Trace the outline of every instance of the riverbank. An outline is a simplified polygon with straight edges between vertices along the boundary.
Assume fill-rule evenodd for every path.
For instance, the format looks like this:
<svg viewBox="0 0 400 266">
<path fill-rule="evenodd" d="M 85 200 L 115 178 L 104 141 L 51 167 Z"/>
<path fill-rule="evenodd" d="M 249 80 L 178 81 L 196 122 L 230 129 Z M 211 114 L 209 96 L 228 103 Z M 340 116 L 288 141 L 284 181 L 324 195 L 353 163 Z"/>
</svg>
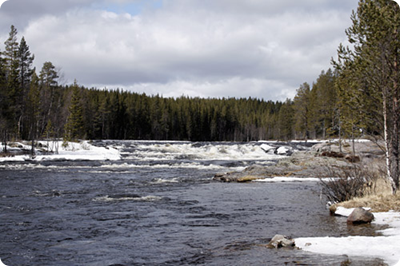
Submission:
<svg viewBox="0 0 400 266">
<path fill-rule="evenodd" d="M 351 167 L 354 160 L 367 167 L 378 165 L 384 160 L 384 154 L 380 147 L 371 141 L 365 140 L 359 140 L 355 142 L 356 157 L 352 155 L 353 149 L 352 143 L 348 142 L 342 145 L 341 151 L 337 141 L 327 142 L 321 142 L 314 145 L 308 150 L 300 150 L 294 151 L 291 155 L 280 158 L 275 163 L 268 166 L 262 165 L 253 165 L 242 171 L 222 173 L 218 173 L 214 176 L 214 180 L 224 182 L 244 182 L 267 179 L 278 177 L 311 178 L 332 177 L 328 168 L 340 168 Z"/>
</svg>

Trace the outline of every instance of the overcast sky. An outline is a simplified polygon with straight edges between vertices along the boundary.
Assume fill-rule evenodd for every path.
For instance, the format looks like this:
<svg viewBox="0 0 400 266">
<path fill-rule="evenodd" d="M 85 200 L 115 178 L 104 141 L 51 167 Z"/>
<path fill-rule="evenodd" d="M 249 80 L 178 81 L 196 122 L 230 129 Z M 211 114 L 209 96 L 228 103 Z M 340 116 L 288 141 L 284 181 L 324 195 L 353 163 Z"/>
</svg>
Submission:
<svg viewBox="0 0 400 266">
<path fill-rule="evenodd" d="M 51 61 L 64 75 L 63 83 L 70 84 L 76 79 L 79 84 L 89 87 L 116 89 L 121 88 L 151 95 L 158 94 L 168 97 L 182 96 L 219 97 L 255 97 L 270 100 L 283 100 L 294 97 L 297 88 L 304 82 L 313 83 L 322 71 L 331 67 L 330 58 L 335 57 L 338 44 L 346 42 L 345 29 L 351 25 L 350 17 L 352 10 L 357 8 L 358 0 L 75 0 L 9 0 L 0 7 L 0 50 L 4 50 L 3 42 L 7 39 L 11 24 L 17 27 L 19 40 L 23 35 L 35 57 L 35 65 L 39 72 L 44 62 Z"/>
</svg>

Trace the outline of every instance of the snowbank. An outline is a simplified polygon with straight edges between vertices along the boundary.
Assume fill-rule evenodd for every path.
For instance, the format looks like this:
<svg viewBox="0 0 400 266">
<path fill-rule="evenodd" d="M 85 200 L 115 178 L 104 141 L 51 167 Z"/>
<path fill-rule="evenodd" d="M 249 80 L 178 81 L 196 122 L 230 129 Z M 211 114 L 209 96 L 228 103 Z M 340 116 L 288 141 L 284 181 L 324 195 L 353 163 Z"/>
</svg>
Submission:
<svg viewBox="0 0 400 266">
<path fill-rule="evenodd" d="M 1 157 L 0 162 L 11 161 L 23 161 L 30 160 L 34 161 L 53 160 L 92 160 L 90 161 L 99 160 L 118 160 L 121 158 L 120 153 L 117 149 L 110 147 L 98 147 L 91 145 L 88 141 L 84 141 L 77 143 L 73 142 L 69 142 L 67 146 L 63 148 L 62 141 L 57 141 L 55 142 L 51 142 L 52 148 L 50 149 L 55 150 L 58 146 L 58 153 L 42 154 L 38 152 L 37 156 L 33 158 L 29 155 L 18 155 L 11 157 Z M 31 146 L 18 143 L 19 149 L 22 150 L 30 150 Z M 39 142 L 43 145 L 47 145 L 47 142 Z M 11 148 L 14 150 L 17 148 Z"/>
<path fill-rule="evenodd" d="M 293 182 L 319 182 L 324 181 L 326 182 L 334 180 L 336 178 L 315 178 L 311 177 L 307 178 L 303 177 L 294 177 L 280 176 L 276 176 L 278 177 L 267 178 L 254 180 L 253 182 L 257 182 L 274 183 Z"/>
<path fill-rule="evenodd" d="M 331 237 L 295 238 L 296 246 L 306 251 L 323 254 L 336 255 L 360 256 L 370 258 L 380 258 L 390 265 L 400 266 L 400 254 L 399 250 L 400 244 L 400 213 L 398 212 L 389 211 L 384 213 L 374 213 L 375 219 L 372 223 L 382 225 L 388 225 L 390 228 L 380 231 L 384 235 L 375 237 L 355 236 L 337 238 Z M 338 207 L 336 214 L 344 216 L 348 216 L 355 209 L 346 209 L 342 207 Z"/>
</svg>

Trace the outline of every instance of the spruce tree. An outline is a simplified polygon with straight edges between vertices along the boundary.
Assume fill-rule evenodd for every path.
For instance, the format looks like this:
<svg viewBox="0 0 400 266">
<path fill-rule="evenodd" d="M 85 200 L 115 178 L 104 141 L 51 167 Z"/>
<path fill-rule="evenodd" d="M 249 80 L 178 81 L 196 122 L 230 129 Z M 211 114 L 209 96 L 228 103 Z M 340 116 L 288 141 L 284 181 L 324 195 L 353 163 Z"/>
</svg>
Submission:
<svg viewBox="0 0 400 266">
<path fill-rule="evenodd" d="M 311 92 L 309 84 L 305 82 L 297 89 L 297 93 L 294 99 L 294 103 L 293 107 L 295 112 L 294 114 L 295 128 L 296 132 L 300 133 L 300 137 L 305 139 L 306 141 L 309 137 L 309 133 L 310 101 L 310 94 Z"/>
<path fill-rule="evenodd" d="M 24 37 L 22 37 L 19 47 L 18 53 L 19 67 L 19 81 L 23 90 L 25 91 L 29 85 L 34 70 L 33 70 L 32 66 L 34 59 L 34 55 L 31 55 L 31 53 L 27 44 Z"/>
<path fill-rule="evenodd" d="M 14 26 L 11 26 L 8 39 L 4 42 L 5 46 L 5 51 L 2 53 L 4 58 L 5 68 L 5 76 L 7 84 L 6 88 L 9 102 L 10 114 L 9 121 L 12 122 L 8 125 L 7 132 L 18 133 L 18 124 L 19 126 L 21 121 L 22 115 L 22 93 L 19 81 L 19 65 L 18 56 L 19 46 L 17 41 L 17 37 L 18 31 Z"/>
<path fill-rule="evenodd" d="M 279 129 L 279 140 L 282 140 L 287 141 L 292 140 L 293 136 L 293 119 L 294 115 L 293 106 L 293 101 L 289 99 L 287 99 L 280 109 L 278 117 L 279 121 L 278 125 Z"/>
<path fill-rule="evenodd" d="M 0 52 L 0 139 L 2 140 L 4 147 L 3 151 L 6 153 L 7 151 L 7 147 L 8 135 L 9 129 L 12 123 L 12 110 L 10 104 L 9 96 L 9 92 L 7 87 L 6 72 L 6 63 Z"/>
<path fill-rule="evenodd" d="M 30 93 L 29 88 L 31 84 L 31 78 L 34 71 L 32 67 L 34 56 L 30 52 L 29 47 L 26 42 L 24 36 L 20 43 L 18 53 L 18 62 L 19 60 L 18 71 L 19 77 L 18 79 L 20 90 L 21 95 L 19 100 L 22 106 L 22 112 L 23 124 L 19 126 L 19 133 L 23 139 L 31 137 L 31 122 L 29 118 L 30 115 L 27 109 L 28 104 L 29 106 L 27 95 Z"/>
<path fill-rule="evenodd" d="M 65 134 L 64 139 L 68 141 L 75 141 L 79 139 L 84 137 L 84 127 L 83 114 L 83 110 L 81 102 L 81 90 L 75 81 L 73 88 L 71 102 L 68 109 L 69 110 L 69 114 L 65 128 Z"/>
<path fill-rule="evenodd" d="M 50 119 L 54 128 L 57 124 L 57 117 L 56 117 L 59 113 L 58 99 L 61 95 L 56 95 L 56 89 L 58 86 L 58 77 L 59 77 L 54 65 L 50 62 L 45 62 L 40 72 L 39 77 L 40 92 L 41 104 L 41 117 L 40 132 L 42 133 L 46 130 L 47 123 Z M 59 132 L 59 129 L 55 130 Z"/>
<path fill-rule="evenodd" d="M 5 46 L 5 51 L 2 53 L 4 57 L 6 65 L 6 69 L 9 71 L 11 68 L 13 61 L 17 61 L 18 57 L 18 53 L 19 47 L 17 39 L 18 30 L 12 25 L 10 30 L 8 39 L 4 42 Z"/>
<path fill-rule="evenodd" d="M 34 142 L 38 137 L 38 128 L 40 112 L 40 104 L 39 83 L 39 79 L 35 72 L 32 73 L 32 78 L 30 84 L 29 91 L 27 97 L 26 103 L 26 107 L 29 130 L 29 137 L 31 138 L 32 144 L 32 155 L 34 155 Z"/>
</svg>

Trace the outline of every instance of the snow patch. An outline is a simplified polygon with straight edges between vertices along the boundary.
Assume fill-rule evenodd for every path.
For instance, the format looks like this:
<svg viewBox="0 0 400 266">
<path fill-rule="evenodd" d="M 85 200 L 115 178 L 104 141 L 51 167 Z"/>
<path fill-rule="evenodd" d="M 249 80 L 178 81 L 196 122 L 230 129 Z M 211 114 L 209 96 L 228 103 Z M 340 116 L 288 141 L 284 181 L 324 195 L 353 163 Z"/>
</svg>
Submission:
<svg viewBox="0 0 400 266">
<path fill-rule="evenodd" d="M 306 251 L 323 254 L 332 255 L 336 255 L 361 256 L 369 258 L 380 258 L 390 265 L 396 265 L 400 266 L 400 253 L 398 252 L 400 245 L 400 212 L 388 211 L 390 212 L 378 213 L 374 213 L 375 218 L 373 223 L 381 225 L 388 225 L 390 228 L 380 231 L 384 236 L 371 237 L 361 236 L 354 236 L 337 238 L 333 237 L 322 237 L 300 238 L 295 239 L 296 246 Z M 354 209 L 347 209 L 342 207 L 338 207 L 336 214 L 344 216 L 349 216 Z"/>
<path fill-rule="evenodd" d="M 272 177 L 274 178 L 269 178 L 254 180 L 254 182 L 263 182 L 267 183 L 282 182 L 320 182 L 321 180 L 325 181 L 329 181 L 333 179 L 329 178 L 310 178 L 292 177 Z"/>
<path fill-rule="evenodd" d="M 68 145 L 63 145 L 63 141 L 52 141 L 51 143 L 52 147 L 58 147 L 58 153 L 40 154 L 32 158 L 30 155 L 16 155 L 12 157 L 4 157 L 0 158 L 0 162 L 13 161 L 23 161 L 30 160 L 34 161 L 55 160 L 87 160 L 91 161 L 96 160 L 120 160 L 121 156 L 119 151 L 112 147 L 97 147 L 92 145 L 87 141 L 83 141 L 78 143 L 72 142 L 68 142 Z M 30 150 L 32 146 L 19 143 L 18 142 L 18 146 L 23 147 L 20 149 L 26 150 Z M 43 146 L 47 145 L 46 141 L 38 142 Z"/>
</svg>

